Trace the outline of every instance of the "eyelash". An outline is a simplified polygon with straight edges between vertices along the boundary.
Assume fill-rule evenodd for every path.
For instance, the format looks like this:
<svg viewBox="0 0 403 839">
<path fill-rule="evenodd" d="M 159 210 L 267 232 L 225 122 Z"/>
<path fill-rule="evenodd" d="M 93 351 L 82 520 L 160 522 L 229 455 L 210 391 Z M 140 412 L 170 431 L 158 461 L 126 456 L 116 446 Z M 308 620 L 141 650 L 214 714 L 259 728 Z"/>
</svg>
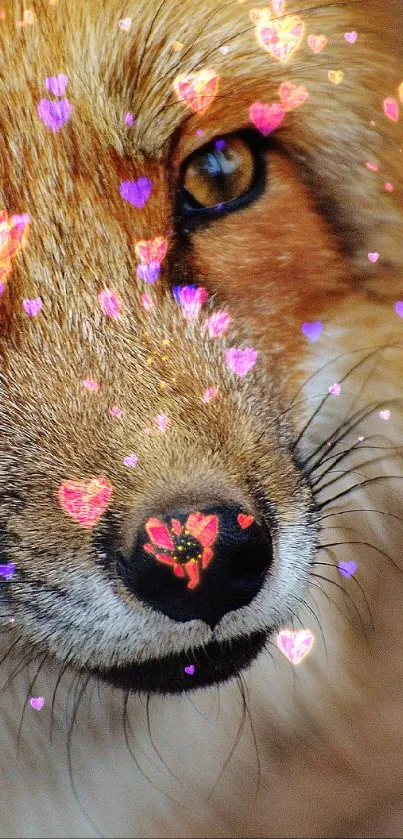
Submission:
<svg viewBox="0 0 403 839">
<path fill-rule="evenodd" d="M 267 182 L 267 164 L 264 153 L 267 148 L 267 142 L 259 133 L 252 130 L 246 130 L 227 135 L 220 136 L 220 140 L 233 136 L 240 137 L 248 144 L 253 156 L 255 169 L 253 182 L 247 193 L 222 205 L 209 208 L 202 207 L 198 208 L 192 206 L 186 202 L 186 191 L 182 185 L 182 176 L 193 156 L 190 156 L 182 165 L 179 177 L 180 184 L 177 196 L 176 217 L 177 225 L 184 234 L 189 234 L 200 228 L 207 226 L 210 222 L 250 205 L 262 195 L 266 188 Z M 199 155 L 210 148 L 215 141 L 213 140 L 197 151 L 194 156 Z"/>
</svg>

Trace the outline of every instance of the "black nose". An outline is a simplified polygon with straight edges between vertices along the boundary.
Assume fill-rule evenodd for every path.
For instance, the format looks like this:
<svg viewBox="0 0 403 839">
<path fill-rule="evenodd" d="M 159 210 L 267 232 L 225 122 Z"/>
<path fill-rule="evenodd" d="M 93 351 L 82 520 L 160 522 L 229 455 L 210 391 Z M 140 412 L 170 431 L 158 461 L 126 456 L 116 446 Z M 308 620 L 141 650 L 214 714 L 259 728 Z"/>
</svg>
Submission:
<svg viewBox="0 0 403 839">
<path fill-rule="evenodd" d="M 130 556 L 119 555 L 117 570 L 126 587 L 140 600 L 179 622 L 200 618 L 213 628 L 227 612 L 238 609 L 250 603 L 260 589 L 272 559 L 272 543 L 266 526 L 258 524 L 251 515 L 237 506 L 222 505 L 188 511 L 180 509 L 163 516 L 152 516 L 145 521 Z"/>
</svg>

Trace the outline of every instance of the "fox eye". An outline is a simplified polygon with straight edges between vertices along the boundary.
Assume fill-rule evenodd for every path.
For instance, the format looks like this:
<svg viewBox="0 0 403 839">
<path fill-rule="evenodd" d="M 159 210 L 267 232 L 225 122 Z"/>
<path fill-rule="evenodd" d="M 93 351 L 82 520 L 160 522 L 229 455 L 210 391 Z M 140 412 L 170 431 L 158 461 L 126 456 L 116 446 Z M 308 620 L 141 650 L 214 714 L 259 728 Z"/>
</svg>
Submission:
<svg viewBox="0 0 403 839">
<path fill-rule="evenodd" d="M 262 144 L 253 132 L 246 132 L 216 138 L 207 145 L 193 153 L 182 165 L 180 180 L 180 213 L 187 223 L 210 218 L 235 210 L 249 203 L 262 192 L 264 185 L 264 166 L 262 150 Z"/>
</svg>

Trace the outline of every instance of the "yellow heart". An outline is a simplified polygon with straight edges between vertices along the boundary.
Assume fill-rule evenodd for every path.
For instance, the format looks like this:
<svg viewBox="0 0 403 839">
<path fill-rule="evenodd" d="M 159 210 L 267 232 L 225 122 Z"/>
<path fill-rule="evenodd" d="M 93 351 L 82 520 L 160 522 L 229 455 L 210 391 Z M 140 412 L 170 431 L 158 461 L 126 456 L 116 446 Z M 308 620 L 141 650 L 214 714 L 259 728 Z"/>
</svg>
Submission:
<svg viewBox="0 0 403 839">
<path fill-rule="evenodd" d="M 328 72 L 328 77 L 331 82 L 336 85 L 339 85 L 342 81 L 344 77 L 344 72 L 341 70 L 333 70 Z"/>
</svg>

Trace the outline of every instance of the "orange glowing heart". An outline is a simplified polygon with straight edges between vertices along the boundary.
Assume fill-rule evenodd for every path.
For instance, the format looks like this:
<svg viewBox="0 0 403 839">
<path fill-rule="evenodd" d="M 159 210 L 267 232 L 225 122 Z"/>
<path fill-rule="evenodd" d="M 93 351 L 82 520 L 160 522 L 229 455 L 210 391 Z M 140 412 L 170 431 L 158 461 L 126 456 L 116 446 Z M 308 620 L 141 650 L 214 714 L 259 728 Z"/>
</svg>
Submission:
<svg viewBox="0 0 403 839">
<path fill-rule="evenodd" d="M 324 49 L 328 42 L 327 36 L 323 35 L 311 35 L 307 37 L 307 42 L 311 50 L 316 54 L 320 53 Z"/>
<path fill-rule="evenodd" d="M 279 94 L 282 106 L 286 111 L 291 110 L 303 104 L 307 99 L 309 95 L 307 88 L 302 85 L 298 86 L 289 81 L 285 81 L 280 85 Z"/>
<path fill-rule="evenodd" d="M 288 15 L 283 18 L 268 20 L 268 14 L 261 14 L 257 23 L 257 37 L 259 42 L 264 49 L 268 51 L 278 60 L 282 62 L 286 62 L 300 44 L 303 36 L 303 20 L 297 15 Z"/>
<path fill-rule="evenodd" d="M 144 263 L 156 262 L 161 265 L 167 250 L 167 240 L 163 237 L 155 237 L 154 239 L 146 240 L 140 240 L 136 243 L 135 250 L 136 255 L 139 260 Z"/>
<path fill-rule="evenodd" d="M 210 69 L 206 68 L 188 75 L 181 74 L 176 77 L 173 84 L 175 92 L 180 100 L 185 102 L 192 110 L 198 113 L 203 113 L 208 109 L 217 93 L 219 79 L 217 73 Z"/>
</svg>

